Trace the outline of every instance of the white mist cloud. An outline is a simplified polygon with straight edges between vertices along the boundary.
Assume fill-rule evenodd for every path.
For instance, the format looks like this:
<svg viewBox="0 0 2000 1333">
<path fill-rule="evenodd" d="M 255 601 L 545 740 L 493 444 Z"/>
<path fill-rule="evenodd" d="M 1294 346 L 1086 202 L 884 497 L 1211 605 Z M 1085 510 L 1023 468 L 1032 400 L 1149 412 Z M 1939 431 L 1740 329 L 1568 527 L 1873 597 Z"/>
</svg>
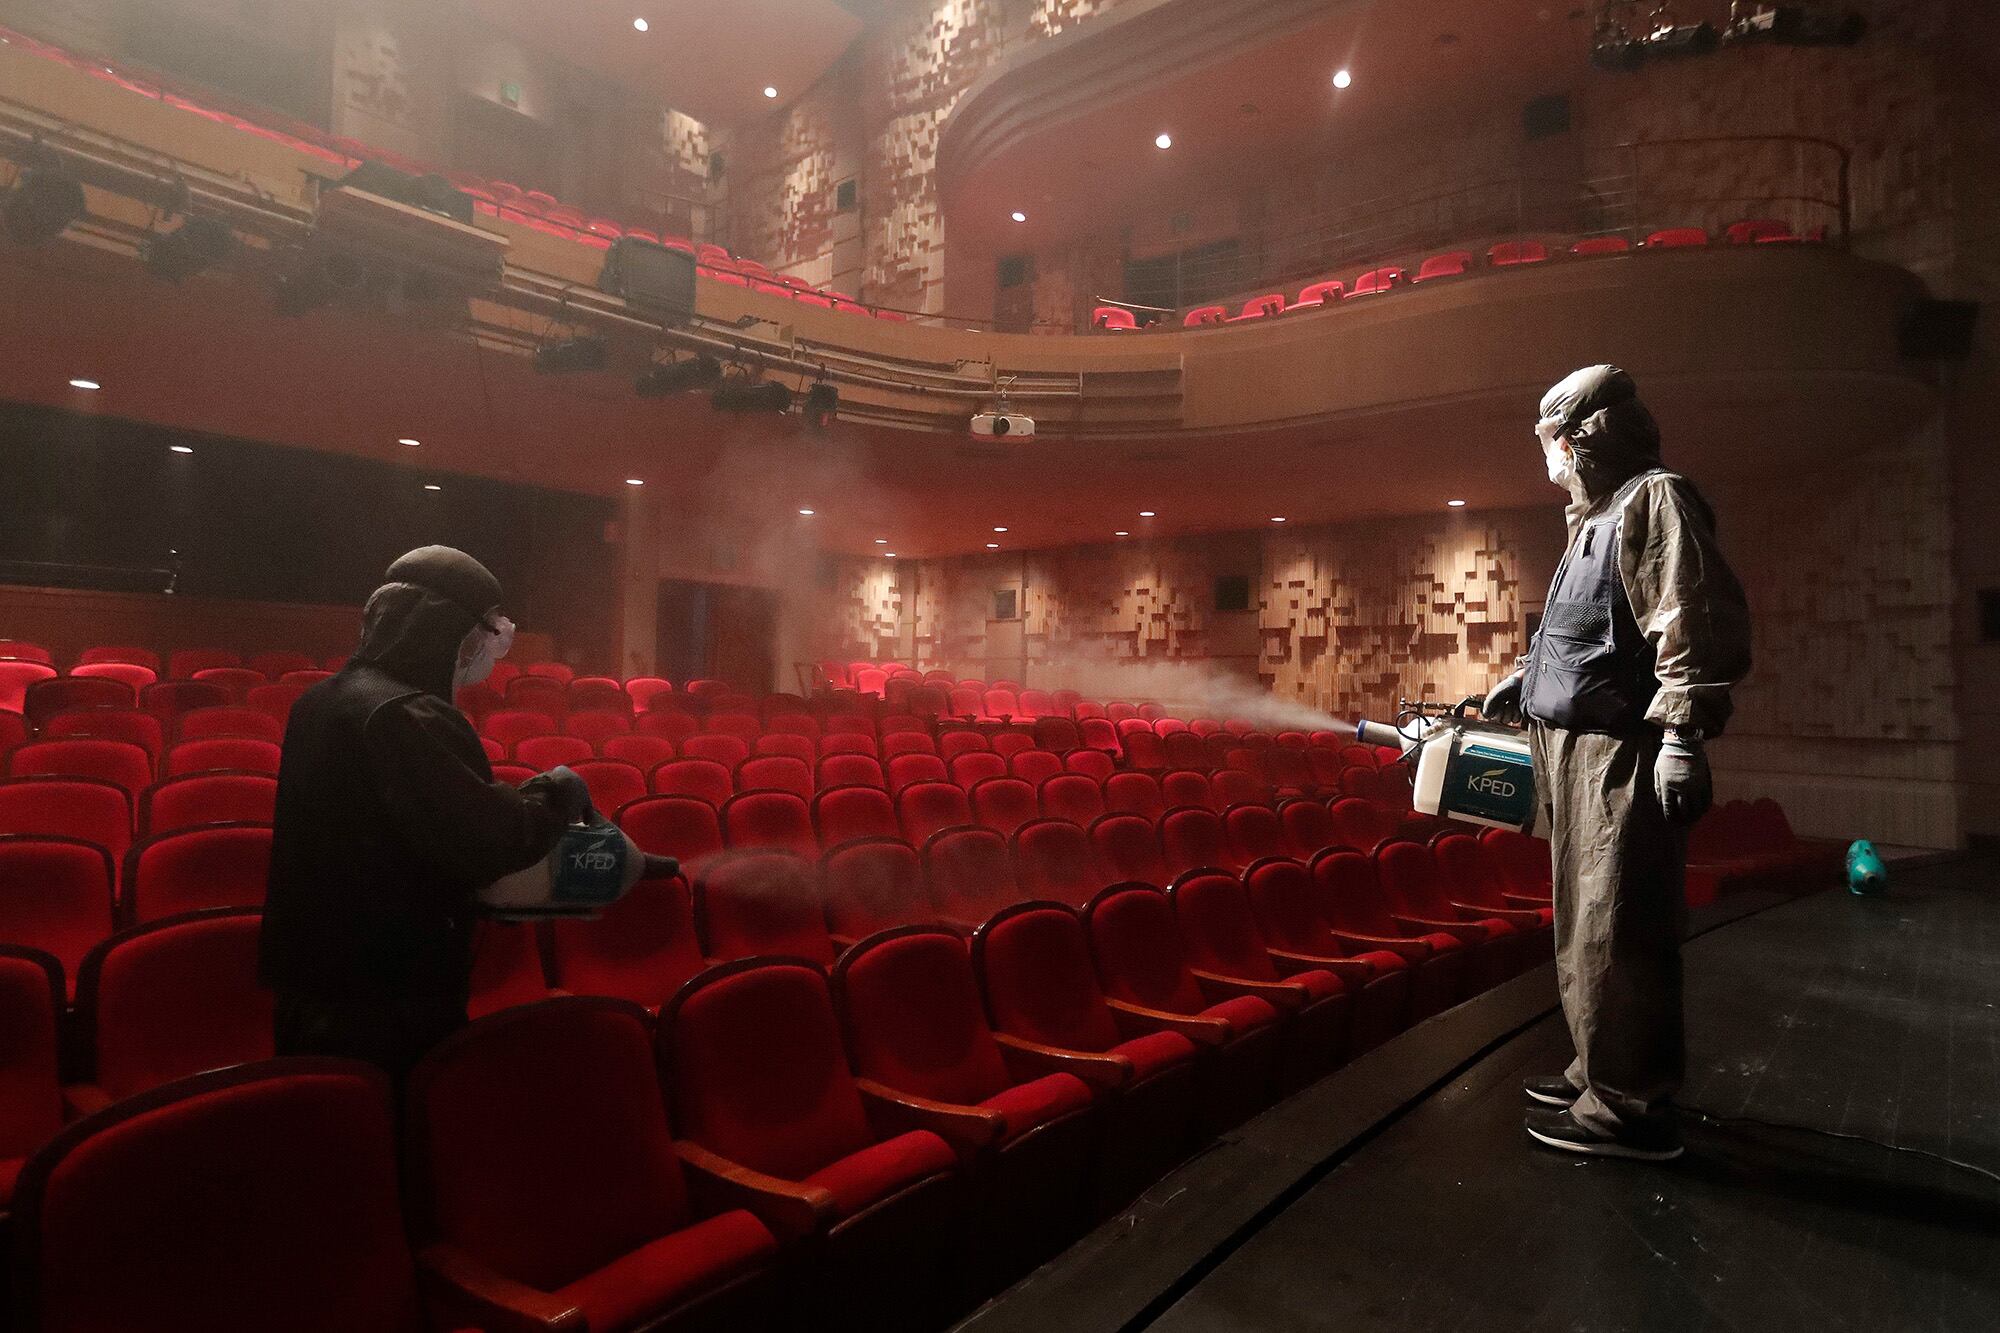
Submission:
<svg viewBox="0 0 2000 1333">
<path fill-rule="evenodd" d="M 1032 684 L 1045 690 L 1074 689 L 1089 699 L 1160 703 L 1176 716 L 1246 721 L 1267 732 L 1331 730 L 1352 732 L 1354 719 L 1342 719 L 1302 703 L 1277 697 L 1259 679 L 1234 673 L 1216 665 L 1193 662 L 1129 662 L 1080 657 L 1059 659 L 1034 665 Z"/>
</svg>

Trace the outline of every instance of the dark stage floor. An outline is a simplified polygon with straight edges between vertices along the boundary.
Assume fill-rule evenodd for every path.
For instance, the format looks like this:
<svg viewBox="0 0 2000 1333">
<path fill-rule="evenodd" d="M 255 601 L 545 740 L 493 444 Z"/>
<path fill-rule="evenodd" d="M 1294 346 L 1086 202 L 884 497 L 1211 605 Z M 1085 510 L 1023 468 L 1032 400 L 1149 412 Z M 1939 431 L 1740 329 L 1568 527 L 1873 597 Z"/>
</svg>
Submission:
<svg viewBox="0 0 2000 1333">
<path fill-rule="evenodd" d="M 1411 1107 L 1280 1210 L 1234 1237 L 1185 1275 L 1176 1299 L 1123 1326 L 1175 1333 L 1387 1327 L 1435 1329 L 2000 1329 L 2000 1182 L 1864 1143 L 1745 1124 L 1687 1125 L 1688 1156 L 1664 1167 L 1575 1157 L 1533 1147 L 1521 1132 L 1521 1077 L 1561 1069 L 1570 1053 L 1559 1015 L 1528 1026 Z M 2000 1170 L 2000 877 L 1991 865 L 1957 863 L 1903 872 L 1884 901 L 1828 891 L 1721 926 L 1687 946 L 1690 1071 L 1684 1102 L 1723 1115 L 1808 1125 L 1922 1149 Z"/>
</svg>

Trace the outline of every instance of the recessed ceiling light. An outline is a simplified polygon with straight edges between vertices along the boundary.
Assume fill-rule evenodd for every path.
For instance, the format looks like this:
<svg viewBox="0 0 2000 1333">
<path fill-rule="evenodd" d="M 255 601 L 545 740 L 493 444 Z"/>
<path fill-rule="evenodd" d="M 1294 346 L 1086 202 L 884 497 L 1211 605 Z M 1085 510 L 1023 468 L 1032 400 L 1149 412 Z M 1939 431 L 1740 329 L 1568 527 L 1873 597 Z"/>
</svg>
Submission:
<svg viewBox="0 0 2000 1333">
<path fill-rule="evenodd" d="M 1009 528 L 1005 526 L 995 526 L 992 530 L 993 532 L 1003 534 L 1008 532 Z"/>
<path fill-rule="evenodd" d="M 1025 212 L 1017 210 L 1011 213 L 1011 218 L 1014 223 L 1025 223 L 1027 216 Z"/>
<path fill-rule="evenodd" d="M 99 382 L 85 378 L 72 378 L 67 383 L 73 388 L 86 391 L 94 391 L 102 388 Z"/>
<path fill-rule="evenodd" d="M 1156 136 L 1155 143 L 1156 147 L 1162 150 L 1170 149 L 1173 142 L 1171 135 L 1167 133 L 1162 133 Z"/>
<path fill-rule="evenodd" d="M 1114 532 L 1114 536 L 1120 538 L 1129 537 L 1130 533 L 1127 531 L 1122 530 Z"/>
<path fill-rule="evenodd" d="M 424 490 L 431 492 L 437 492 L 442 490 L 441 485 L 433 483 L 428 483 L 423 486 Z"/>
<path fill-rule="evenodd" d="M 1281 524 L 1287 521 L 1286 517 L 1280 516 L 1273 516 L 1270 521 L 1274 523 L 1279 523 Z"/>
<path fill-rule="evenodd" d="M 885 558 L 892 559 L 897 558 L 897 553 L 893 552 L 884 552 Z"/>
<path fill-rule="evenodd" d="M 170 446 L 170 451 L 179 454 L 192 454 L 194 451 L 191 446 L 180 444 Z"/>
<path fill-rule="evenodd" d="M 1143 518 L 1151 518 L 1156 517 L 1156 511 L 1140 511 L 1139 516 Z"/>
<path fill-rule="evenodd" d="M 768 99 L 775 99 L 778 95 L 778 90 L 773 86 L 766 86 L 763 90 L 763 95 Z"/>
<path fill-rule="evenodd" d="M 408 437 L 402 437 L 397 440 L 398 445 L 409 447 L 420 447 L 421 441 L 417 439 Z"/>
<path fill-rule="evenodd" d="M 815 510 L 811 508 L 801 508 L 797 511 L 800 516 L 814 516 Z"/>
<path fill-rule="evenodd" d="M 629 486 L 636 487 L 640 487 L 645 484 L 643 479 L 633 478 L 627 478 L 624 483 Z"/>
<path fill-rule="evenodd" d="M 1352 86 L 1353 78 L 1351 72 L 1343 68 L 1335 73 L 1333 77 L 1333 84 L 1335 88 L 1344 90 Z"/>
<path fill-rule="evenodd" d="M 642 33 L 648 31 L 649 27 L 648 20 L 643 17 L 635 17 L 632 22 L 633 28 Z"/>
<path fill-rule="evenodd" d="M 888 545 L 888 539 L 875 539 L 875 544 L 882 545 Z"/>
<path fill-rule="evenodd" d="M 986 544 L 986 548 L 990 550 L 998 550 L 1000 545 L 999 543 L 990 542 Z"/>
<path fill-rule="evenodd" d="M 1462 499 L 1452 499 L 1447 501 L 1448 507 L 1457 508 L 1461 508 L 1466 506 L 1467 502 Z"/>
</svg>

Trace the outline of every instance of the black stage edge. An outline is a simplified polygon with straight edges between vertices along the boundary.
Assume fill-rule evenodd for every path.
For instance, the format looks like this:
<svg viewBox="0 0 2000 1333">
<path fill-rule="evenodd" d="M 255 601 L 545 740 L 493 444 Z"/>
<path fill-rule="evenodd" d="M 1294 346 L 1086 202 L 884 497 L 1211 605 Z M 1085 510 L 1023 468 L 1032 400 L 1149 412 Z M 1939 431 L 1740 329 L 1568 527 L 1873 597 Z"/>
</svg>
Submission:
<svg viewBox="0 0 2000 1333">
<path fill-rule="evenodd" d="M 1520 1077 L 1561 1069 L 1570 1054 L 1548 965 L 1431 1020 L 1245 1125 L 1169 1175 L 1134 1206 L 960 1324 L 972 1333 L 1259 1330 L 1372 1327 L 1525 1328 L 2000 1327 L 2000 1186 L 1979 1177 L 1867 1145 L 1741 1125 L 1688 1127 L 1689 1157 L 1667 1167 L 1582 1159 L 1534 1148 L 1520 1131 Z M 1687 961 L 1691 1063 L 1685 1101 L 1717 1113 L 1826 1127 L 2000 1167 L 2000 904 L 1992 865 L 1957 862 L 1898 873 L 1887 900 L 1858 900 L 1837 889 L 1801 899 L 1739 894 L 1695 913 Z"/>
</svg>

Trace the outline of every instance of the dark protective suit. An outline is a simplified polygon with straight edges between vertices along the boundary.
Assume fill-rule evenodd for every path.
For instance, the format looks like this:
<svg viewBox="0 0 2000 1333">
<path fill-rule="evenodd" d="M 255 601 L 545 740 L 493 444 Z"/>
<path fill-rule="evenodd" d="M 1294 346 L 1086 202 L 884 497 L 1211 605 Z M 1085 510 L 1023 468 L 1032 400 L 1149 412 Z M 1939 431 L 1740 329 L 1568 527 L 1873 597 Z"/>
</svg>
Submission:
<svg viewBox="0 0 2000 1333">
<path fill-rule="evenodd" d="M 1562 1003 L 1577 1054 L 1567 1076 L 1582 1091 L 1572 1115 L 1600 1135 L 1665 1114 L 1685 1070 L 1680 944 L 1684 929 L 1685 830 L 1667 819 L 1655 786 L 1655 767 L 1666 726 L 1714 738 L 1731 715 L 1730 691 L 1750 667 L 1749 621 L 1744 594 L 1717 547 L 1712 512 L 1689 481 L 1660 467 L 1658 429 L 1623 373 L 1602 366 L 1564 380 L 1543 402 L 1542 417 L 1564 421 L 1576 462 L 1567 517 L 1570 542 L 1550 591 L 1541 627 L 1523 664 L 1522 707 L 1529 720 L 1538 784 L 1553 848 L 1557 962 Z"/>
<path fill-rule="evenodd" d="M 495 781 L 477 734 L 450 701 L 459 645 L 483 613 L 499 601 L 499 586 L 477 561 L 445 548 L 426 548 L 398 561 L 366 606 L 360 648 L 339 673 L 302 694 L 291 712 L 284 742 L 259 964 L 260 980 L 277 994 L 275 1035 L 278 1054 L 342 1054 L 374 1062 L 400 1078 L 435 1041 L 466 1022 L 473 893 L 550 852 L 566 820 L 562 796 L 544 777 L 516 787 Z"/>
</svg>

